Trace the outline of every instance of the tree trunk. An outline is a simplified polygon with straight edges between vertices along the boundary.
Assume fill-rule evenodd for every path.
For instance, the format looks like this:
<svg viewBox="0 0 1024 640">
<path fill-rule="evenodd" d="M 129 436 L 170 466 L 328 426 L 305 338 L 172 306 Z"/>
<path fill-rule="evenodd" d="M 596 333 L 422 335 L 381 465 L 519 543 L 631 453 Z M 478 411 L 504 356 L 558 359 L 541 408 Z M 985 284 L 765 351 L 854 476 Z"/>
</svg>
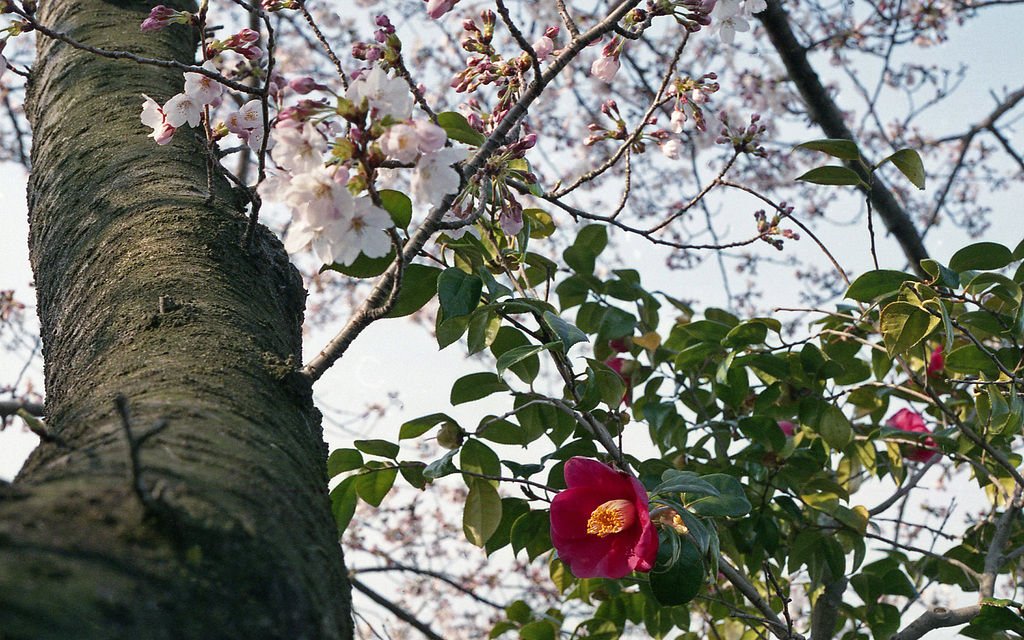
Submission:
<svg viewBox="0 0 1024 640">
<path fill-rule="evenodd" d="M 170 145 L 158 148 L 139 119 L 144 92 L 161 103 L 183 88 L 182 72 L 96 56 L 40 36 L 27 109 L 35 131 L 29 192 L 31 257 L 36 280 L 45 362 L 47 441 L 35 451 L 13 484 L 0 486 L 0 639 L 346 638 L 352 635 L 349 589 L 326 490 L 325 450 L 307 379 L 298 373 L 304 291 L 277 238 L 260 228 L 250 248 L 241 246 L 246 222 L 239 198 L 222 178 L 214 180 L 213 205 L 206 205 L 207 170 L 201 146 L 188 127 L 179 130 Z M 88 45 L 162 59 L 192 62 L 196 43 L 190 29 L 177 25 L 154 34 L 138 30 L 153 4 L 92 0 L 42 0 L 40 22 Z"/>
</svg>

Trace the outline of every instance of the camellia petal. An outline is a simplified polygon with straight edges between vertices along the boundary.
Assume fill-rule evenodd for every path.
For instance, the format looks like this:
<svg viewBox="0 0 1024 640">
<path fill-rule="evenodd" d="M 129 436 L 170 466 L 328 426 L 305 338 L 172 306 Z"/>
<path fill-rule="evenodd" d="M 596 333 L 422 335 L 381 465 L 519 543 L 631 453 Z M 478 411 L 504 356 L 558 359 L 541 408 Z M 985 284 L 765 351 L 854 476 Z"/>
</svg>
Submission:
<svg viewBox="0 0 1024 640">
<path fill-rule="evenodd" d="M 651 571 L 657 555 L 658 538 L 650 516 L 647 493 L 639 481 L 599 461 L 582 458 L 573 458 L 566 462 L 564 472 L 567 488 L 555 497 L 551 506 L 551 539 L 560 559 L 567 564 L 574 575 L 580 578 L 600 577 L 621 578 L 633 571 Z"/>
</svg>

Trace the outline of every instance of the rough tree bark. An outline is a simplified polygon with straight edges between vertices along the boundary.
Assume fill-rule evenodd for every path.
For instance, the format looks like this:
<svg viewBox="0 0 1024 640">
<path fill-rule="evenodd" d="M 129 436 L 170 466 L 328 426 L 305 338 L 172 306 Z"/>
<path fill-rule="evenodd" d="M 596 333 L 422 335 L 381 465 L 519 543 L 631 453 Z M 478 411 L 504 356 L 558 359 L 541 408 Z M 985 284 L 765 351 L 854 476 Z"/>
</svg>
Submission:
<svg viewBox="0 0 1024 640">
<path fill-rule="evenodd" d="M 201 146 L 188 129 L 179 130 L 169 147 L 156 146 L 139 120 L 143 92 L 162 102 L 183 88 L 181 72 L 102 58 L 40 36 L 27 106 L 35 135 L 29 191 L 31 257 L 36 279 L 45 361 L 47 427 L 52 437 L 34 453 L 14 483 L 0 486 L 0 636 L 3 640 L 157 638 L 334 639 L 352 636 L 349 589 L 327 495 L 324 445 L 308 382 L 298 372 L 304 292 L 278 240 L 261 228 L 250 247 L 242 247 L 245 222 L 240 200 L 223 179 L 215 180 L 213 205 L 205 205 L 207 175 Z M 155 58 L 192 62 L 196 44 L 188 29 L 178 26 L 150 35 L 138 29 L 153 3 L 88 0 L 43 0 L 38 14 L 42 23 L 83 43 Z"/>
</svg>

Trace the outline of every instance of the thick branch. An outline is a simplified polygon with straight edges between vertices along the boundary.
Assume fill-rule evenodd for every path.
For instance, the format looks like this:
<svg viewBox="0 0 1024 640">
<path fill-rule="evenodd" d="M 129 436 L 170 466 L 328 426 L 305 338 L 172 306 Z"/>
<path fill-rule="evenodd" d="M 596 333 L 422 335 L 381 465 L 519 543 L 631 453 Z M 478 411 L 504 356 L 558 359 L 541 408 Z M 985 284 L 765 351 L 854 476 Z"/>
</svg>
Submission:
<svg viewBox="0 0 1024 640">
<path fill-rule="evenodd" d="M 841 112 L 831 97 L 808 60 L 806 48 L 799 43 L 790 25 L 789 17 L 778 0 L 769 0 L 767 10 L 757 15 L 760 20 L 806 105 L 809 115 L 829 138 L 855 140 L 852 131 L 846 126 Z M 909 216 L 877 176 L 870 176 L 858 163 L 848 163 L 849 167 L 858 173 L 864 182 L 872 185 L 868 196 L 874 208 L 878 212 L 890 233 L 896 238 L 915 272 L 922 277 L 928 276 L 920 266 L 920 261 L 929 258 L 922 239 Z"/>
</svg>

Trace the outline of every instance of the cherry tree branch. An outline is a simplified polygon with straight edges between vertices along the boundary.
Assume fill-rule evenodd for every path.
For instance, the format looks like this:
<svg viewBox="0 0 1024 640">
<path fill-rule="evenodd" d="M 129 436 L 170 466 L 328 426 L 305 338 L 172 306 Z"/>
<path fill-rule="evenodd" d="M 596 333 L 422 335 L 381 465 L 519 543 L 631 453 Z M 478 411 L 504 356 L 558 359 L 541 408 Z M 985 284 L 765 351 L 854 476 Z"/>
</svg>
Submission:
<svg viewBox="0 0 1024 640">
<path fill-rule="evenodd" d="M 436 633 L 426 624 L 405 610 L 367 586 L 353 575 L 349 575 L 348 579 L 353 588 L 361 592 L 373 601 L 393 614 L 398 618 L 418 630 L 426 637 L 430 640 L 446 640 Z"/>
<path fill-rule="evenodd" d="M 794 82 L 807 107 L 809 115 L 829 138 L 855 140 L 854 135 L 844 122 L 842 113 L 830 96 L 807 57 L 807 50 L 797 39 L 790 24 L 789 17 L 779 0 L 769 0 L 766 10 L 756 15 L 760 20 L 787 70 L 789 78 Z M 915 272 L 922 277 L 927 277 L 919 262 L 929 257 L 922 239 L 910 217 L 877 176 L 871 177 L 860 163 L 851 162 L 846 165 L 857 173 L 863 182 L 871 185 L 867 195 L 871 203 L 882 219 L 889 231 L 897 240 Z"/>
</svg>

